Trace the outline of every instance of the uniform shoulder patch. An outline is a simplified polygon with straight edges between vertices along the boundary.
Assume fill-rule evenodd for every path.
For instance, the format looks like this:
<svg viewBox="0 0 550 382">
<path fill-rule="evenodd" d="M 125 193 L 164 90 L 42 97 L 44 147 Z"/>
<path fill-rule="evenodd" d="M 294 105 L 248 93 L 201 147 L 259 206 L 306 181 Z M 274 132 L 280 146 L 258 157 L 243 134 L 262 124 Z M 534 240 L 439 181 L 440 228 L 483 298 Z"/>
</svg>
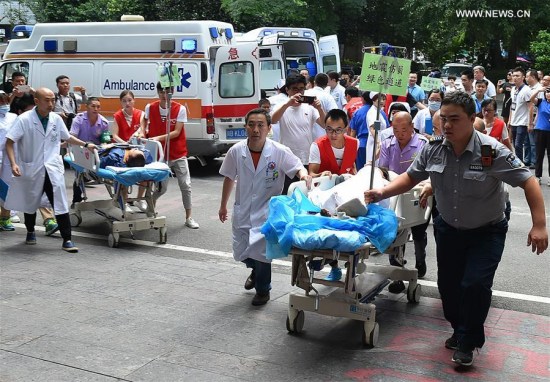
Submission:
<svg viewBox="0 0 550 382">
<path fill-rule="evenodd" d="M 512 168 L 519 168 L 524 167 L 524 166 L 523 162 L 512 153 L 511 153 L 506 157 L 506 161 L 510 166 Z"/>
<path fill-rule="evenodd" d="M 434 136 L 436 137 L 432 137 L 429 141 L 430 144 L 441 144 L 443 142 L 444 138 L 443 136 Z"/>
<path fill-rule="evenodd" d="M 429 139 L 423 135 L 421 134 L 417 134 L 418 136 L 418 138 L 420 141 L 429 142 Z"/>
</svg>

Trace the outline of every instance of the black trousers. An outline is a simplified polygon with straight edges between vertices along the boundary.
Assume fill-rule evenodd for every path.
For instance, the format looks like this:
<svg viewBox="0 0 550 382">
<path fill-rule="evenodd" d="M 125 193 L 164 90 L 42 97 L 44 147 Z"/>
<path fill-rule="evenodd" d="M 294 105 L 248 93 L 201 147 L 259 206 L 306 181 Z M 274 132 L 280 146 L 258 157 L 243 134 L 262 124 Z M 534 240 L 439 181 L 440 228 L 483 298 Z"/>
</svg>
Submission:
<svg viewBox="0 0 550 382">
<path fill-rule="evenodd" d="M 549 177 L 550 175 L 550 131 L 535 129 L 536 145 L 536 155 L 535 172 L 535 176 L 539 178 L 542 177 L 543 171 L 543 165 L 545 153 L 548 159 L 549 165 Z"/>
<path fill-rule="evenodd" d="M 69 216 L 69 213 L 59 215 L 55 215 L 59 228 L 59 230 L 64 242 L 71 239 L 71 234 L 72 234 Z M 47 171 L 45 171 L 45 177 L 43 189 L 43 193 L 45 193 L 51 205 L 54 206 L 54 202 L 53 187 L 51 182 Z M 28 232 L 35 232 L 36 216 L 36 212 L 32 214 L 24 213 L 24 219 L 26 228 Z"/>
<path fill-rule="evenodd" d="M 485 341 L 484 323 L 490 308 L 491 303 L 493 279 L 503 252 L 508 225 L 506 218 L 494 224 L 474 229 L 464 230 L 459 230 L 447 224 L 440 215 L 434 221 L 434 228 L 436 232 L 438 275 L 438 288 L 440 293 L 445 318 L 450 323 L 459 342 L 469 347 L 482 347 Z"/>
</svg>

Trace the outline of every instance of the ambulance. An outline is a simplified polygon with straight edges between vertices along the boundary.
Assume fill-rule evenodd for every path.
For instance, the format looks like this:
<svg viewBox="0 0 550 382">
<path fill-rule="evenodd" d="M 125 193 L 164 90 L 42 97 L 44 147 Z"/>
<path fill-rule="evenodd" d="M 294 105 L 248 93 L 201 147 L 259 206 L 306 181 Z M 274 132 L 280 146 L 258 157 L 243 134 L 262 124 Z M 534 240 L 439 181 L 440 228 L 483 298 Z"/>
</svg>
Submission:
<svg viewBox="0 0 550 382">
<path fill-rule="evenodd" d="M 35 24 L 30 37 L 10 41 L 0 64 L 0 87 L 8 88 L 12 73 L 19 70 L 28 76 L 28 82 L 33 88 L 46 87 L 56 91 L 55 78 L 63 73 L 71 79 L 71 84 L 85 87 L 88 95 L 100 97 L 101 103 L 101 113 L 109 119 L 120 108 L 119 95 L 125 89 L 132 90 L 136 97 L 136 107 L 143 110 L 146 104 L 157 100 L 156 84 L 159 77 L 159 67 L 176 67 L 182 79 L 175 89 L 173 99 L 187 108 L 188 121 L 185 126 L 189 155 L 198 157 L 203 164 L 209 159 L 224 153 L 236 142 L 245 138 L 244 117 L 247 112 L 257 106 L 260 98 L 260 57 L 279 62 L 279 66 L 283 65 L 281 48 L 277 45 L 261 46 L 256 42 L 242 43 L 236 41 L 232 24 L 215 21 L 169 21 L 159 22 L 137 21 L 123 22 Z"/>
<path fill-rule="evenodd" d="M 269 60 L 265 57 L 261 60 L 260 77 L 260 87 L 269 94 L 280 78 L 284 79 L 290 69 L 307 69 L 310 76 L 314 76 L 318 73 L 326 73 L 330 71 L 340 72 L 341 70 L 338 39 L 336 35 L 325 36 L 318 39 L 316 33 L 312 29 L 306 28 L 282 27 L 262 27 L 237 35 L 237 40 L 243 42 L 250 42 L 255 41 L 264 46 L 282 45 L 284 54 L 284 65 L 280 67 L 277 59 Z"/>
</svg>

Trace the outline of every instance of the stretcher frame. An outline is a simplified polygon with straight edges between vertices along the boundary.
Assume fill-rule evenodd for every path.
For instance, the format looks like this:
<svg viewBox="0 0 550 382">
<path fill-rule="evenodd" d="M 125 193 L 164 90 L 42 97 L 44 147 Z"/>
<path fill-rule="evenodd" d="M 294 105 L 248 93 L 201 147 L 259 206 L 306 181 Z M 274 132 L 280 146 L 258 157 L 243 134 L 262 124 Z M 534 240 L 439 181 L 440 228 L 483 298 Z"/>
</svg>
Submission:
<svg viewBox="0 0 550 382">
<path fill-rule="evenodd" d="M 129 233 L 134 240 L 134 232 L 143 230 L 154 229 L 159 231 L 159 243 L 164 245 L 167 241 L 166 217 L 158 215 L 155 209 L 155 203 L 153 195 L 156 185 L 155 181 L 142 181 L 138 186 L 145 188 L 145 193 L 143 197 L 122 197 L 125 189 L 128 195 L 132 192 L 132 186 L 125 187 L 114 179 L 101 178 L 97 174 L 99 167 L 100 159 L 97 151 L 91 152 L 86 148 L 78 146 L 74 147 L 69 146 L 67 154 L 70 160 L 71 166 L 75 171 L 77 184 L 82 192 L 82 201 L 71 204 L 70 218 L 71 226 L 76 227 L 82 223 L 82 212 L 92 211 L 105 218 L 109 226 L 108 245 L 112 248 L 118 248 L 120 243 L 120 234 Z M 85 186 L 85 181 L 91 178 L 97 184 L 104 185 L 109 195 L 109 199 L 89 201 Z M 143 140 L 142 148 L 149 150 L 153 158 L 158 158 L 158 161 L 163 161 L 164 157 L 162 146 L 159 141 Z M 135 214 L 127 211 L 126 202 L 145 201 L 147 206 L 144 217 L 139 217 Z M 120 210 L 121 215 L 114 216 L 105 212 L 114 207 Z"/>
<path fill-rule="evenodd" d="M 379 325 L 376 321 L 376 307 L 373 303 L 376 296 L 393 280 L 408 281 L 407 300 L 411 303 L 418 303 L 421 296 L 421 286 L 418 282 L 418 270 L 389 265 L 366 263 L 370 255 L 378 252 L 372 243 L 368 242 L 353 252 L 336 251 L 331 249 L 305 250 L 292 247 L 289 253 L 292 259 L 291 285 L 303 289 L 304 293 L 292 291 L 289 295 L 289 304 L 286 325 L 288 333 L 302 333 L 305 319 L 305 311 L 336 317 L 348 318 L 363 322 L 362 343 L 367 346 L 374 347 L 378 341 Z M 397 237 L 385 253 L 396 256 L 403 264 L 404 245 L 408 240 L 410 228 L 426 222 L 430 218 L 432 201 L 430 196 L 426 210 L 421 208 L 419 198 L 422 187 L 418 186 L 403 194 L 390 198 L 390 209 L 396 212 L 399 222 Z M 315 268 L 320 269 L 333 260 L 345 261 L 346 274 L 343 281 L 329 281 L 315 276 Z M 330 189 L 334 184 L 335 177 L 321 177 L 313 180 L 313 187 L 319 187 L 323 190 Z M 289 189 L 289 196 L 297 186 L 307 195 L 306 182 L 294 182 Z M 316 289 L 315 284 L 322 285 Z M 316 266 L 310 266 L 317 262 Z"/>
</svg>

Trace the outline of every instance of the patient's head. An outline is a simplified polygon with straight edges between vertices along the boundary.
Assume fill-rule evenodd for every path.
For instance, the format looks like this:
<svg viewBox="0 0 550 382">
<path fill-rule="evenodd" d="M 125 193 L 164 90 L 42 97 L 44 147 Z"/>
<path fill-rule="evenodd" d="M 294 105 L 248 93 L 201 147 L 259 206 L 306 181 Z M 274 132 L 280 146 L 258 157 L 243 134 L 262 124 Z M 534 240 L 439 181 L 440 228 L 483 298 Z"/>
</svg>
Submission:
<svg viewBox="0 0 550 382">
<path fill-rule="evenodd" d="M 126 158 L 126 163 L 127 167 L 144 167 L 146 162 L 144 154 L 141 150 L 134 148 L 128 150 Z"/>
<path fill-rule="evenodd" d="M 484 120 L 478 117 L 477 116 L 473 124 L 474 128 L 478 131 L 482 133 L 486 133 L 486 129 L 485 125 Z"/>
</svg>

